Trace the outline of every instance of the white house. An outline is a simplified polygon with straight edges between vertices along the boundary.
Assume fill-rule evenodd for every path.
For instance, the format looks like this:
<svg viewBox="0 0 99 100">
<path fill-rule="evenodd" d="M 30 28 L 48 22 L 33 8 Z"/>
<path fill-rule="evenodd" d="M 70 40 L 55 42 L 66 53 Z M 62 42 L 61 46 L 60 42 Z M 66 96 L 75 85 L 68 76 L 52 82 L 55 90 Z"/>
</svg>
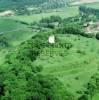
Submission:
<svg viewBox="0 0 99 100">
<path fill-rule="evenodd" d="M 54 44 L 55 42 L 55 37 L 56 36 L 53 35 L 49 36 L 48 41 L 50 44 Z"/>
</svg>

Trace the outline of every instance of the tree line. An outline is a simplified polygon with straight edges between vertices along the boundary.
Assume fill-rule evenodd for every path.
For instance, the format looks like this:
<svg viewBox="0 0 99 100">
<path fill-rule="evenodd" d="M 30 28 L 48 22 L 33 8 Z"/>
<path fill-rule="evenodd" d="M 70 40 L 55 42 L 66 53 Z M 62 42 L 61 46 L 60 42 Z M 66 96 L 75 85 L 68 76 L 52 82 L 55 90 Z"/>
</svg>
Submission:
<svg viewBox="0 0 99 100">
<path fill-rule="evenodd" d="M 80 6 L 79 9 L 80 12 L 84 14 L 88 14 L 86 15 L 91 14 L 93 14 L 97 16 L 99 19 L 98 15 L 99 17 L 99 9 L 97 9 L 89 7 L 84 6 Z"/>
</svg>

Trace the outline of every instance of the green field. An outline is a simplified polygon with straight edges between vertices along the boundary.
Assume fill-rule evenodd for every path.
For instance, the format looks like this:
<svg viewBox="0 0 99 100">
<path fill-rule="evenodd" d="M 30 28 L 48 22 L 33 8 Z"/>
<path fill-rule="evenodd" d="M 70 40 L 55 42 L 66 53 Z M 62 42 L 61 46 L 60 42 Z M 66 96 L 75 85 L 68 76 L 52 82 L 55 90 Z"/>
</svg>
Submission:
<svg viewBox="0 0 99 100">
<path fill-rule="evenodd" d="M 99 3 L 89 3 L 91 4 L 86 4 L 87 7 L 96 8 L 94 9 L 99 9 Z"/>
<path fill-rule="evenodd" d="M 0 32 L 3 32 L 15 30 L 21 28 L 25 27 L 25 26 L 19 23 L 14 21 L 15 20 L 11 20 L 7 18 L 0 18 Z"/>
<path fill-rule="evenodd" d="M 47 56 L 49 55 L 44 54 L 44 51 L 38 58 L 35 62 L 35 64 L 44 66 L 44 70 L 43 70 L 42 74 L 47 75 L 53 75 L 59 78 L 67 88 L 67 90 L 68 90 L 77 96 L 78 94 L 75 93 L 78 91 L 83 91 L 85 83 L 86 85 L 92 75 L 97 71 L 99 60 L 99 55 L 98 57 L 99 51 L 99 44 L 97 40 L 83 37 L 82 36 L 68 35 L 58 35 L 57 37 L 62 41 L 67 42 L 65 41 L 72 43 L 73 45 L 73 47 L 69 50 L 65 51 L 62 56 L 57 55 L 53 54 L 52 56 Z M 50 53 L 50 50 L 54 51 L 54 49 L 58 52 L 62 53 L 63 52 L 63 48 L 56 48 L 52 49 L 48 48 L 45 48 L 44 50 L 45 52 L 45 49 L 49 51 Z"/>
<path fill-rule="evenodd" d="M 57 16 L 55 15 L 57 15 L 63 18 L 71 17 L 75 16 L 79 14 L 78 7 L 79 6 L 76 6 L 72 7 L 66 7 L 61 9 L 57 9 L 57 11 L 52 10 L 45 13 L 35 14 L 28 16 L 29 15 L 19 16 L 14 16 L 10 18 L 13 19 L 26 22 L 31 23 L 32 22 L 41 20 L 42 18 L 49 17 L 53 15 Z"/>
<path fill-rule="evenodd" d="M 17 22 L 14 20 L 12 20 L 8 18 L 0 18 L 0 33 L 4 35 L 2 36 L 5 36 L 12 44 L 16 45 L 21 43 L 21 42 L 26 40 L 33 36 L 35 34 L 37 34 L 31 31 L 33 30 L 29 28 L 28 29 L 26 25 L 19 23 L 21 22 Z"/>
<path fill-rule="evenodd" d="M 4 39 L 7 39 L 9 43 L 11 46 L 12 47 L 4 48 L 0 47 L 0 63 L 1 65 L 4 61 L 5 57 L 9 50 L 10 51 L 14 47 L 29 39 L 36 34 L 38 33 L 32 32 L 32 29 L 27 28 L 27 26 L 13 20 L 6 18 L 0 18 L 0 35 L 4 37 L 6 38 Z"/>
</svg>

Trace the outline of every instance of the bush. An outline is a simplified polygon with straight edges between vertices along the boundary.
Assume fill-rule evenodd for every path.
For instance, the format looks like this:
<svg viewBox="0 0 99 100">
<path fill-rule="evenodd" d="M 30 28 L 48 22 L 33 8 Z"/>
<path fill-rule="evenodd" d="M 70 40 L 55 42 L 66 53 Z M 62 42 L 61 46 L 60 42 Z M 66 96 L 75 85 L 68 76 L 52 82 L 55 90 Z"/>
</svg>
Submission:
<svg viewBox="0 0 99 100">
<path fill-rule="evenodd" d="M 39 75 L 35 76 L 33 78 L 33 76 L 29 78 L 29 80 L 27 84 L 27 88 L 28 86 L 27 91 L 28 92 L 30 93 L 27 95 L 27 100 L 70 100 L 66 98 L 68 98 L 66 90 L 65 90 L 63 85 L 62 84 L 58 79 L 51 76 L 46 76 Z"/>
<path fill-rule="evenodd" d="M 89 100 L 88 97 L 88 95 L 84 94 L 82 96 L 77 99 L 80 100 Z"/>
<path fill-rule="evenodd" d="M 50 17 L 41 19 L 40 22 L 41 23 L 50 23 L 57 22 L 61 23 L 62 21 L 61 17 L 59 16 L 52 16 Z"/>
<path fill-rule="evenodd" d="M 96 39 L 99 40 L 99 33 L 96 34 Z"/>
<path fill-rule="evenodd" d="M 69 25 L 64 26 L 66 27 L 60 27 L 56 29 L 55 28 L 54 34 L 70 34 L 79 35 L 89 38 L 95 37 L 94 36 L 93 32 L 91 35 L 91 33 L 89 34 L 85 33 L 82 29 L 81 31 L 81 27 L 74 25 L 75 26 Z"/>
<path fill-rule="evenodd" d="M 3 47 L 9 47 L 10 46 L 9 41 L 5 36 L 1 35 L 0 38 L 0 46 Z"/>
<path fill-rule="evenodd" d="M 36 67 L 32 66 L 32 68 L 31 66 L 32 72 L 37 73 L 42 71 L 43 70 L 43 66 L 39 65 L 40 66 L 34 66 Z"/>
</svg>

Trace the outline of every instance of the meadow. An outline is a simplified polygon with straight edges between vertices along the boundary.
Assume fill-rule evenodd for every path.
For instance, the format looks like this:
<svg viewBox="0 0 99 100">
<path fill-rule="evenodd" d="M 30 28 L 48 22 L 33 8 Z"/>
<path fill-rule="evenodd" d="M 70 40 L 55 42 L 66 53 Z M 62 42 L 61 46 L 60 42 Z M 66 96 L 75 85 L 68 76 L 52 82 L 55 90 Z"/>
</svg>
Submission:
<svg viewBox="0 0 99 100">
<path fill-rule="evenodd" d="M 71 17 L 75 16 L 79 14 L 78 6 L 75 6 L 71 7 L 67 7 L 60 9 L 55 10 L 57 11 L 53 10 L 46 12 L 45 12 L 38 14 L 28 15 L 24 15 L 20 16 L 22 15 L 18 16 L 14 16 L 10 17 L 12 19 L 22 21 L 29 23 L 31 23 L 37 21 L 37 22 L 43 18 L 53 16 L 55 15 L 56 17 L 57 15 L 63 18 Z"/>
<path fill-rule="evenodd" d="M 9 52 L 15 47 L 18 45 L 19 45 L 23 42 L 29 39 L 33 36 L 37 34 L 38 33 L 31 31 L 33 30 L 29 28 L 28 29 L 26 25 L 19 23 L 21 22 L 17 22 L 14 20 L 10 19 L 6 17 L 7 18 L 0 18 L 0 36 L 2 37 L 3 36 L 4 37 L 4 41 L 6 41 L 7 39 L 7 41 L 10 45 L 10 47 L 4 48 L 0 45 L 0 64 L 1 64 L 5 61 L 5 57 L 8 53 Z"/>
<path fill-rule="evenodd" d="M 10 42 L 14 45 L 18 45 L 22 42 L 25 41 L 31 37 L 36 34 L 36 33 L 32 31 L 32 29 L 27 27 L 27 25 L 25 25 L 12 19 L 10 19 L 6 17 L 7 18 L 0 18 L 0 34 L 7 38 L 9 41 Z"/>
<path fill-rule="evenodd" d="M 91 4 L 86 4 L 87 7 L 96 8 L 94 9 L 99 9 L 99 3 L 89 3 Z"/>
</svg>

